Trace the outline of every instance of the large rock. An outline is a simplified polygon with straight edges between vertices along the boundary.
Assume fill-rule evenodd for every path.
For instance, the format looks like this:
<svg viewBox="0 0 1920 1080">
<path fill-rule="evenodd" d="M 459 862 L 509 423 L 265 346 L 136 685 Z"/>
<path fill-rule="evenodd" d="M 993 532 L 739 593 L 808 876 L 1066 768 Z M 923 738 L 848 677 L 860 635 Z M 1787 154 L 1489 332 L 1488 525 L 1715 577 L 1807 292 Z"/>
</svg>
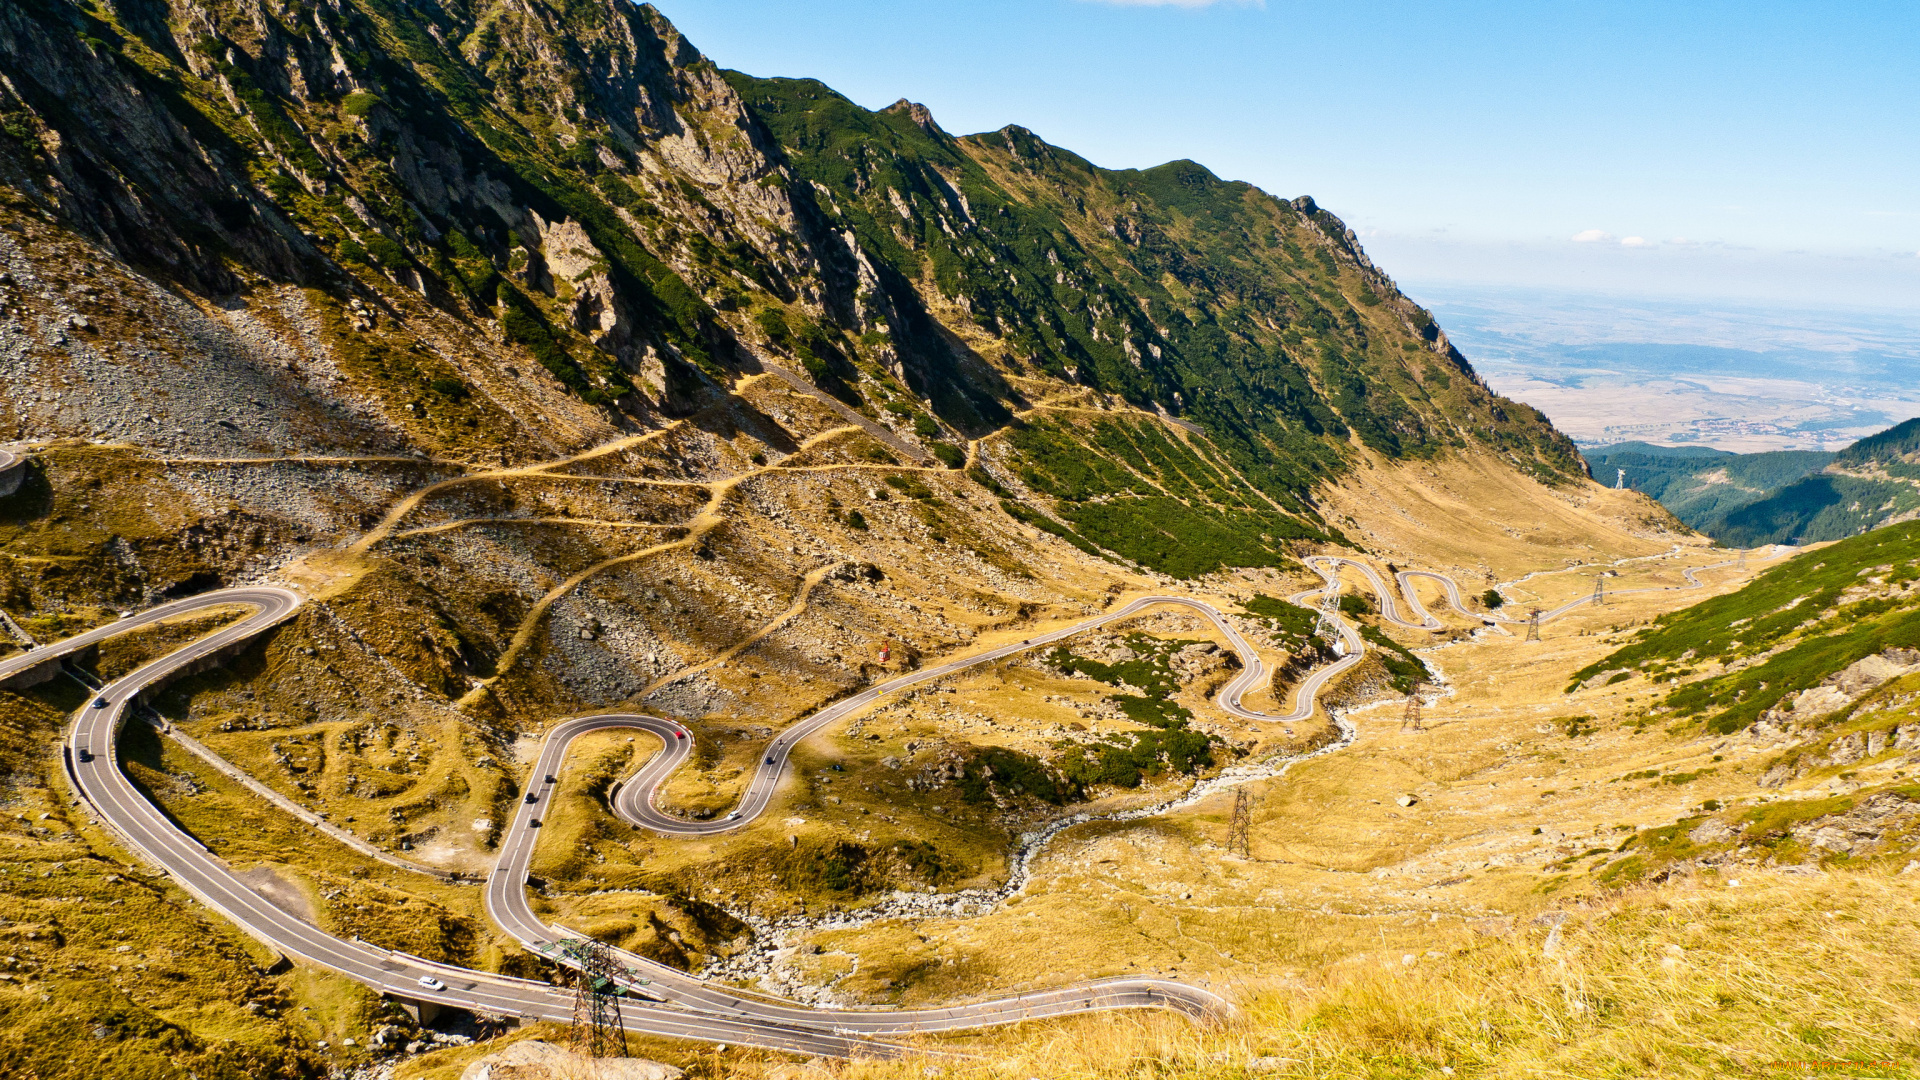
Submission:
<svg viewBox="0 0 1920 1080">
<path fill-rule="evenodd" d="M 1920 803 L 1893 792 L 1883 792 L 1869 797 L 1849 811 L 1816 819 L 1793 829 L 1793 835 L 1811 848 L 1860 856 L 1874 854 L 1888 840 L 1912 842 L 1910 833 L 1916 818 L 1920 818 Z"/>
<path fill-rule="evenodd" d="M 1863 696 L 1892 680 L 1920 670 L 1920 649 L 1890 648 L 1880 653 L 1868 656 L 1829 677 L 1816 686 L 1792 695 L 1769 713 L 1764 721 L 1783 723 L 1787 726 L 1802 725 L 1847 707 Z"/>
<path fill-rule="evenodd" d="M 1852 697 L 1858 697 L 1891 680 L 1920 670 L 1920 651 L 1903 648 L 1889 648 L 1880 653 L 1866 657 L 1826 680 L 1822 685 L 1829 685 Z"/>
<path fill-rule="evenodd" d="M 461 1074 L 461 1080 L 682 1080 L 684 1071 L 676 1067 L 641 1058 L 614 1058 L 592 1059 L 539 1040 L 527 1040 L 514 1043 L 469 1065 Z"/>
</svg>

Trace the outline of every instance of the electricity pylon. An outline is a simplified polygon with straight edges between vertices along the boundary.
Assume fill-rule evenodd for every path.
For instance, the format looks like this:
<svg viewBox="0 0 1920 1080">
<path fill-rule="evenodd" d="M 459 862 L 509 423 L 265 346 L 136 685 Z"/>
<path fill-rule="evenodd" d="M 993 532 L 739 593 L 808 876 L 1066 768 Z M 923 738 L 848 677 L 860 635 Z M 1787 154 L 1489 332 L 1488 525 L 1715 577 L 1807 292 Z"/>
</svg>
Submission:
<svg viewBox="0 0 1920 1080">
<path fill-rule="evenodd" d="M 1420 694 L 1424 684 L 1417 681 L 1408 694 L 1401 730 L 1423 731 L 1422 708 L 1423 704 Z"/>
<path fill-rule="evenodd" d="M 1604 576 L 1596 576 L 1592 601 L 1597 605 L 1604 606 L 1605 602 L 1604 583 Z"/>
<path fill-rule="evenodd" d="M 619 1011 L 619 996 L 623 992 L 616 979 L 624 971 L 606 944 L 592 939 L 567 939 L 556 944 L 551 950 L 552 956 L 574 969 L 574 993 L 571 1045 L 574 1052 L 593 1058 L 628 1056 L 624 1028 Z"/>
<path fill-rule="evenodd" d="M 1529 610 L 1528 631 L 1525 641 L 1534 642 L 1540 641 L 1540 621 L 1542 613 L 1541 609 L 1535 608 Z"/>
<path fill-rule="evenodd" d="M 1237 854 L 1250 859 L 1250 828 L 1253 799 L 1245 788 L 1236 788 L 1234 804 L 1227 837 L 1227 849 L 1230 854 Z"/>
</svg>

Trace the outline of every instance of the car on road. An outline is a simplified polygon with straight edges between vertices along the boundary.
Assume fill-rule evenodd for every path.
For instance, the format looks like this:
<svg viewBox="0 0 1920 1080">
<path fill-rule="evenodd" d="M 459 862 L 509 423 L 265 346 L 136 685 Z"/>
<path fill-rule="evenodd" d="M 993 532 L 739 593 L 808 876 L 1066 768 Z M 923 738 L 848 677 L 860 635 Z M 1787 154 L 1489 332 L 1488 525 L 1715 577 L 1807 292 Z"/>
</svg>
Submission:
<svg viewBox="0 0 1920 1080">
<path fill-rule="evenodd" d="M 104 697 L 100 697 L 95 699 L 92 704 L 92 708 L 97 709 L 104 709 L 109 707 L 110 703 L 108 699 Z"/>
<path fill-rule="evenodd" d="M 529 827 L 538 828 L 542 826 L 542 821 L 537 818 L 529 820 Z"/>
<path fill-rule="evenodd" d="M 82 747 L 77 750 L 77 756 L 80 763 L 88 763 L 94 761 L 94 756 L 88 748 Z"/>
<path fill-rule="evenodd" d="M 544 778 L 545 783 L 550 784 L 558 783 L 556 777 L 548 773 Z"/>
<path fill-rule="evenodd" d="M 528 804 L 533 804 L 538 802 L 539 797 L 537 792 L 530 792 L 526 793 L 524 801 Z"/>
<path fill-rule="evenodd" d="M 677 739 L 684 740 L 687 736 L 684 731 L 676 731 L 675 734 Z"/>
<path fill-rule="evenodd" d="M 765 763 L 769 765 L 774 764 L 774 758 L 770 756 L 765 759 Z"/>
<path fill-rule="evenodd" d="M 726 820 L 733 820 L 738 819 L 741 815 L 740 811 L 736 810 L 728 814 Z"/>
<path fill-rule="evenodd" d="M 442 981 L 435 977 L 430 975 L 425 975 L 418 979 L 419 985 L 427 989 L 437 991 L 442 991 L 446 989 L 446 984 Z"/>
</svg>

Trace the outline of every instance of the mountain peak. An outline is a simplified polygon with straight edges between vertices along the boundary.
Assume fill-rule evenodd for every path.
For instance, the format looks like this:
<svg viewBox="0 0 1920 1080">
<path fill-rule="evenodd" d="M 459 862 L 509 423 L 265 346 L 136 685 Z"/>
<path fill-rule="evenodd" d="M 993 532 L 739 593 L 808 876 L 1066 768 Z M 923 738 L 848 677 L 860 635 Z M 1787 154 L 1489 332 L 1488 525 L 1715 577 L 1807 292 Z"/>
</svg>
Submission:
<svg viewBox="0 0 1920 1080">
<path fill-rule="evenodd" d="M 925 105 L 910 101 L 903 97 L 882 111 L 889 114 L 904 114 L 914 123 L 929 134 L 944 136 L 948 135 L 938 125 L 931 112 Z"/>
</svg>

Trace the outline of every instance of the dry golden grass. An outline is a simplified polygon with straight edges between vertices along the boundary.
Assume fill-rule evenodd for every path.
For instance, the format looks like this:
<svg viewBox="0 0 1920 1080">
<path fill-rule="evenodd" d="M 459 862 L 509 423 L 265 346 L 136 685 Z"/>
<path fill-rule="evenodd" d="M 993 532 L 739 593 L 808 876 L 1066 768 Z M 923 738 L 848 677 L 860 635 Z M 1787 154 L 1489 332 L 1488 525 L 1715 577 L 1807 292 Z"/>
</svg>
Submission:
<svg viewBox="0 0 1920 1080">
<path fill-rule="evenodd" d="M 1569 912 L 1561 928 L 1526 924 L 1506 935 L 1437 942 L 1443 951 L 1357 957 L 1306 978 L 1251 990 L 1235 1020 L 1205 1027 L 1160 1014 L 1122 1013 L 1033 1025 L 943 1047 L 968 1057 L 796 1065 L 771 1055 L 733 1054 L 714 1072 L 693 1056 L 694 1075 L 766 1078 L 812 1075 L 864 1080 L 940 1076 L 954 1080 L 1017 1080 L 1023 1078 L 1241 1077 L 1702 1077 L 1736 1075 L 1910 1076 L 1920 1045 L 1920 987 L 1911 960 L 1920 944 L 1920 905 L 1907 883 L 1884 872 L 1750 876 L 1735 888 L 1712 879 L 1622 897 Z"/>
</svg>

